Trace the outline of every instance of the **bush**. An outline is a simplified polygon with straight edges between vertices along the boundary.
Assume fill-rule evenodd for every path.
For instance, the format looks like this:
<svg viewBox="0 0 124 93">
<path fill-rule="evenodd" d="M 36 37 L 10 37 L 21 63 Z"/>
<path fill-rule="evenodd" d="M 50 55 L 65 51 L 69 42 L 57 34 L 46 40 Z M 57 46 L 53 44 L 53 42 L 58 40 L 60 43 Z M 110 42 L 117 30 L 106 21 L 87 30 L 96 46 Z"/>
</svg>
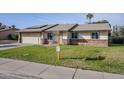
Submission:
<svg viewBox="0 0 124 93">
<path fill-rule="evenodd" d="M 91 57 L 86 57 L 85 60 L 104 60 L 106 58 L 103 56 L 89 56 Z"/>
<path fill-rule="evenodd" d="M 124 37 L 113 37 L 112 40 L 111 40 L 113 44 L 124 44 Z"/>
<path fill-rule="evenodd" d="M 8 37 L 10 40 L 18 40 L 18 35 L 16 34 L 9 34 Z"/>
</svg>

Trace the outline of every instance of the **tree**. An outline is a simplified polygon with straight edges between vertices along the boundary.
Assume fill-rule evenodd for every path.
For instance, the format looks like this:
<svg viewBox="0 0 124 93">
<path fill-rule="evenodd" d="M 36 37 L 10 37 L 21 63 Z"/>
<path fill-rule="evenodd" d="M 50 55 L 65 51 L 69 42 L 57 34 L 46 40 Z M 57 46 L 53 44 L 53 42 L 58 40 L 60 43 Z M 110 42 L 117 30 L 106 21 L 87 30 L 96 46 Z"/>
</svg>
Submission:
<svg viewBox="0 0 124 93">
<path fill-rule="evenodd" d="M 124 26 L 116 26 L 115 29 L 117 29 L 113 31 L 112 34 L 112 43 L 119 44 L 124 44 Z"/>
<path fill-rule="evenodd" d="M 109 21 L 105 20 L 98 20 L 100 21 L 93 22 L 91 22 L 95 24 L 96 23 L 109 23 Z"/>
<path fill-rule="evenodd" d="M 1 28 L 1 29 L 5 29 L 6 27 L 6 25 L 2 25 Z"/>
<path fill-rule="evenodd" d="M 122 27 L 116 27 L 115 26 L 116 30 L 113 29 L 112 36 L 115 37 L 124 37 L 124 26 L 120 26 Z"/>
<path fill-rule="evenodd" d="M 118 31 L 114 31 L 113 33 L 112 31 L 112 37 L 119 37 L 120 36 Z"/>
<path fill-rule="evenodd" d="M 122 27 L 120 27 L 120 31 L 118 32 L 120 32 L 120 36 L 123 37 L 124 37 L 124 26 Z"/>
<path fill-rule="evenodd" d="M 15 25 L 12 25 L 12 28 L 15 29 Z"/>
<path fill-rule="evenodd" d="M 2 24 L 0 21 L 0 26 L 1 28 Z"/>
<path fill-rule="evenodd" d="M 89 23 L 91 23 L 91 19 L 95 16 L 93 14 L 89 13 L 86 15 L 86 17 L 89 21 Z"/>
</svg>

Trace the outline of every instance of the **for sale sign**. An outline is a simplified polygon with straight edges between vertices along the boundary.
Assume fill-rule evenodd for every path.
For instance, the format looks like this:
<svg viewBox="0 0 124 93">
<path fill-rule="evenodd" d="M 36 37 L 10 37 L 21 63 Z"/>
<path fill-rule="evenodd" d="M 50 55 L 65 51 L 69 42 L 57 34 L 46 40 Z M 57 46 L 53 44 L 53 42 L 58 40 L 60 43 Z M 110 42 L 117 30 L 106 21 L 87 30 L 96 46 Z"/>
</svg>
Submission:
<svg viewBox="0 0 124 93">
<path fill-rule="evenodd" d="M 56 46 L 56 52 L 60 52 L 60 46 Z"/>
</svg>

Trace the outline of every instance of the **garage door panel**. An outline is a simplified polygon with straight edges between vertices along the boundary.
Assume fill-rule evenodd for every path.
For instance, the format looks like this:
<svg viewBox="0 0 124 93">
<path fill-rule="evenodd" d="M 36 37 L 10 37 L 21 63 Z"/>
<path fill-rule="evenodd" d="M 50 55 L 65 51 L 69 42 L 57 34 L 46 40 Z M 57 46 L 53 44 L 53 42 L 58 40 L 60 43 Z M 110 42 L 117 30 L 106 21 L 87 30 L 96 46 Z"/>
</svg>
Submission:
<svg viewBox="0 0 124 93">
<path fill-rule="evenodd" d="M 22 43 L 33 44 L 40 44 L 38 43 L 39 41 L 39 33 L 23 33 L 22 36 Z"/>
</svg>

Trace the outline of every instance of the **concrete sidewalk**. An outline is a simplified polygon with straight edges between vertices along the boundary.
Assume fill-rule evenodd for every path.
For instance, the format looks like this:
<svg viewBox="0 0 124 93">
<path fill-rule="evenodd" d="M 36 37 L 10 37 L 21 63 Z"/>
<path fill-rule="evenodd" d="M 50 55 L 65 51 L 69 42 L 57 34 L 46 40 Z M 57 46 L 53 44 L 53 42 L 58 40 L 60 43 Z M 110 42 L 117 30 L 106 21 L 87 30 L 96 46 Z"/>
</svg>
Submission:
<svg viewBox="0 0 124 93">
<path fill-rule="evenodd" d="M 71 78 L 76 79 L 124 79 L 124 75 L 113 74 L 100 72 L 94 71 L 84 70 L 71 68 L 56 66 L 48 65 L 44 64 L 40 64 L 26 61 L 22 61 L 14 60 L 10 59 L 0 58 L 0 78 L 3 79 L 7 78 L 10 79 L 73 79 Z"/>
</svg>

